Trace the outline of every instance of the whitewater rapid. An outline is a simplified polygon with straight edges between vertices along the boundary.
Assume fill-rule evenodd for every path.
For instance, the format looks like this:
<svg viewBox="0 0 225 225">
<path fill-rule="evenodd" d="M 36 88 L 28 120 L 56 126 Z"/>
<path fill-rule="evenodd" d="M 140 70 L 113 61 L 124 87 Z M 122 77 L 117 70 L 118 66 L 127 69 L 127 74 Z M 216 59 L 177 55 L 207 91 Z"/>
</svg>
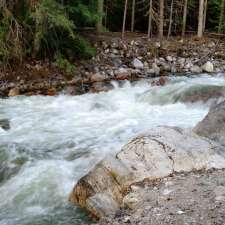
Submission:
<svg viewBox="0 0 225 225">
<path fill-rule="evenodd" d="M 34 96 L 30 97 L 20 96 L 7 99 L 0 99 L 0 118 L 6 118 L 10 120 L 11 128 L 8 132 L 0 129 L 0 225 L 62 225 L 87 224 L 91 223 L 84 211 L 68 204 L 68 198 L 69 194 L 77 180 L 84 175 L 106 155 L 116 153 L 130 139 L 136 135 L 155 126 L 162 125 L 177 126 L 187 128 L 191 128 L 207 114 L 209 108 L 207 104 L 198 103 L 194 104 L 185 104 L 174 100 L 189 87 L 207 85 L 225 86 L 225 79 L 222 74 L 215 77 L 204 75 L 190 78 L 182 77 L 171 77 L 168 85 L 161 87 L 152 87 L 149 81 L 141 81 L 131 85 L 128 81 L 121 85 L 113 83 L 114 89 L 106 93 L 92 94 L 87 94 L 80 96 L 69 96 L 61 95 L 54 97 Z"/>
</svg>

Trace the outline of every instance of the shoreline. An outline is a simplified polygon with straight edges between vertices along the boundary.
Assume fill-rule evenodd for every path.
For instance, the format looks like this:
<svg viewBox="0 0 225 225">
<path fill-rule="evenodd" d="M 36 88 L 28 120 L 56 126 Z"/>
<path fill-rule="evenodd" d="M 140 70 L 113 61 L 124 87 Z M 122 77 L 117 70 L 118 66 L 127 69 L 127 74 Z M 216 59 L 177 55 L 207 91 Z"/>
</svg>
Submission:
<svg viewBox="0 0 225 225">
<path fill-rule="evenodd" d="M 221 73 L 225 72 L 225 41 L 213 38 L 206 38 L 200 41 L 193 38 L 165 40 L 163 43 L 153 40 L 149 42 L 140 37 L 136 37 L 132 39 L 121 40 L 121 38 L 116 38 L 107 39 L 105 35 L 98 39 L 95 45 L 97 52 L 96 56 L 89 60 L 75 62 L 76 70 L 75 74 L 71 75 L 66 74 L 58 69 L 53 63 L 45 63 L 41 61 L 32 62 L 28 62 L 13 70 L 0 72 L 0 97 L 14 96 L 19 95 L 48 95 L 53 96 L 63 91 L 70 95 L 78 95 L 90 92 L 93 93 L 110 90 L 113 86 L 109 85 L 111 81 L 121 81 L 126 80 L 133 81 L 141 79 L 158 78 L 172 75 L 177 76 L 183 75 L 188 76 L 205 73 L 212 74 Z"/>
</svg>

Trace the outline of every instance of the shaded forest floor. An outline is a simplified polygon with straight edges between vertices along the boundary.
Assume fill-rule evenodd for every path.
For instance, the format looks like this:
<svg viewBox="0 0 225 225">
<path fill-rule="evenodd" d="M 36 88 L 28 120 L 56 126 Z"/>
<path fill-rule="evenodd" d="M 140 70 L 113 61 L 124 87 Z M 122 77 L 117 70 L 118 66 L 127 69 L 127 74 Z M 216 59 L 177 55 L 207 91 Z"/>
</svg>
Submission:
<svg viewBox="0 0 225 225">
<path fill-rule="evenodd" d="M 89 39 L 97 49 L 97 53 L 95 57 L 89 60 L 79 60 L 75 61 L 76 71 L 72 74 L 68 74 L 61 70 L 53 63 L 47 60 L 43 61 L 39 61 L 28 59 L 23 63 L 17 66 L 11 66 L 11 68 L 0 70 L 0 96 L 12 96 L 21 94 L 32 95 L 36 94 L 51 95 L 55 95 L 66 88 L 66 93 L 71 94 L 82 94 L 90 91 L 95 92 L 102 91 L 110 89 L 110 84 L 101 84 L 113 80 L 129 80 L 167 75 L 172 73 L 175 74 L 190 74 L 190 70 L 181 69 L 177 68 L 173 69 L 174 57 L 178 60 L 181 58 L 190 59 L 192 64 L 200 66 L 209 60 L 213 60 L 217 64 L 223 66 L 214 72 L 219 72 L 225 70 L 225 37 L 207 36 L 200 40 L 193 36 L 188 36 L 184 39 L 176 38 L 171 38 L 160 43 L 156 38 L 152 38 L 151 41 L 147 41 L 146 35 L 139 33 L 127 33 L 126 38 L 122 41 L 120 37 L 122 33 L 105 33 L 97 38 L 93 35 L 88 35 Z M 159 73 L 151 70 L 150 64 L 153 64 L 157 59 L 159 62 L 157 66 L 161 66 L 162 62 L 159 61 L 162 59 L 172 67 L 167 69 L 168 65 L 164 65 L 166 68 L 161 69 Z M 143 62 L 148 62 L 149 66 L 149 72 L 141 68 L 135 68 L 131 61 L 135 58 L 139 59 Z M 193 70 L 193 73 L 198 73 L 198 70 Z"/>
</svg>

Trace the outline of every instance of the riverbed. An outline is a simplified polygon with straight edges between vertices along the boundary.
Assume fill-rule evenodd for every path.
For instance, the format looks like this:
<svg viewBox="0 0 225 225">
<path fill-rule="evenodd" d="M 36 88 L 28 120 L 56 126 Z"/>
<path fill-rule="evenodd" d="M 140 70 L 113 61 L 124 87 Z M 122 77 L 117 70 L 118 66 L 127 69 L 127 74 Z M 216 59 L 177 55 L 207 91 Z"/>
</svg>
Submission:
<svg viewBox="0 0 225 225">
<path fill-rule="evenodd" d="M 182 77 L 169 77 L 166 86 L 151 86 L 151 81 L 145 80 L 134 83 L 124 82 L 123 84 L 113 83 L 114 89 L 110 91 L 96 94 L 86 94 L 79 96 L 60 95 L 51 97 L 37 96 L 21 96 L 5 99 L 0 99 L 0 118 L 10 119 L 11 129 L 7 131 L 0 129 L 0 225 L 73 225 L 88 224 L 92 223 L 88 216 L 83 210 L 71 205 L 68 201 L 69 194 L 77 180 L 83 176 L 92 168 L 106 155 L 118 152 L 123 145 L 136 135 L 155 126 L 164 125 L 175 126 L 192 129 L 208 112 L 210 104 L 200 102 L 194 103 L 179 102 L 179 97 L 190 88 L 200 88 L 207 86 L 225 87 L 225 76 L 221 74 L 211 76 L 204 74 L 200 76 Z"/>
</svg>

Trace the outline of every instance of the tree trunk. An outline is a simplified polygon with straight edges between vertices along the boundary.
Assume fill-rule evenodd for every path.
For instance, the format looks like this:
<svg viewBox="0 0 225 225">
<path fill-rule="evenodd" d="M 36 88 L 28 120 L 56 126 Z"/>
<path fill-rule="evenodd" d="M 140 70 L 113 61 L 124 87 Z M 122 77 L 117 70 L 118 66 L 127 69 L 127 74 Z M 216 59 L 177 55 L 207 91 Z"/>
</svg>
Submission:
<svg viewBox="0 0 225 225">
<path fill-rule="evenodd" d="M 133 0 L 132 5 L 132 13 L 131 28 L 131 32 L 134 32 L 135 20 L 135 14 L 136 4 L 136 0 Z"/>
<path fill-rule="evenodd" d="M 207 11 L 208 4 L 208 0 L 205 0 L 204 7 L 204 12 L 203 25 L 203 32 L 205 32 L 206 25 Z"/>
<path fill-rule="evenodd" d="M 33 43 L 32 50 L 32 58 L 36 58 L 38 53 L 39 53 L 41 46 L 42 37 L 45 32 L 44 19 L 44 15 L 41 15 L 40 20 L 36 19 L 35 22 L 35 30 Z M 35 18 L 37 18 L 37 16 L 39 13 L 37 5 L 35 5 L 34 4 L 33 9 L 36 15 L 35 14 Z"/>
<path fill-rule="evenodd" d="M 171 34 L 172 25 L 173 19 L 173 8 L 174 0 L 171 0 L 170 14 L 169 25 L 168 34 L 167 38 L 169 38 Z"/>
<path fill-rule="evenodd" d="M 122 39 L 124 39 L 125 31 L 126 24 L 127 10 L 128 0 L 125 0 L 124 11 L 123 21 L 122 34 Z"/>
<path fill-rule="evenodd" d="M 204 14 L 203 16 L 204 12 L 204 0 L 199 0 L 199 9 L 198 24 L 198 29 L 197 36 L 200 38 L 202 38 L 203 34 L 203 20 Z"/>
<path fill-rule="evenodd" d="M 188 0 L 185 0 L 184 3 L 183 16 L 182 31 L 182 37 L 184 37 L 185 36 L 186 28 L 187 14 Z"/>
<path fill-rule="evenodd" d="M 160 11 L 159 26 L 159 38 L 160 40 L 163 39 L 164 24 L 164 0 L 160 0 Z"/>
<path fill-rule="evenodd" d="M 152 0 L 150 0 L 149 5 L 149 16 L 148 31 L 148 39 L 152 38 L 151 37 L 152 27 Z"/>
<path fill-rule="evenodd" d="M 104 0 L 98 0 L 97 3 L 97 11 L 100 16 L 100 18 L 97 23 L 96 26 L 96 30 L 98 34 L 102 32 L 102 23 L 103 19 L 104 5 Z"/>
<path fill-rule="evenodd" d="M 220 16 L 219 21 L 218 32 L 219 34 L 222 30 L 222 26 L 224 21 L 224 14 L 225 0 L 221 0 Z"/>
</svg>

